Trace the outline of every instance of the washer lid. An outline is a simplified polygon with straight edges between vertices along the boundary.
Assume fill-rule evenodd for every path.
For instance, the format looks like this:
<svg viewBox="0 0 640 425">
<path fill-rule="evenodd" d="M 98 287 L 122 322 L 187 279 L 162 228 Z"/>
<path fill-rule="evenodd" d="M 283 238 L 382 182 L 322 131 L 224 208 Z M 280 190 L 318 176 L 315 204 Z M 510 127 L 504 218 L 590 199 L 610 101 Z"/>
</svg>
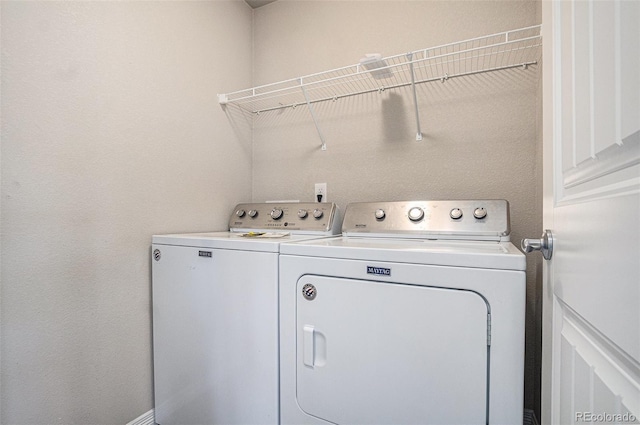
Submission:
<svg viewBox="0 0 640 425">
<path fill-rule="evenodd" d="M 275 232 L 271 234 L 250 236 L 246 233 L 226 232 L 211 232 L 207 233 L 199 233 L 156 235 L 152 236 L 152 243 L 165 245 L 221 249 L 270 252 L 278 252 L 282 243 L 308 240 L 326 237 L 322 235 L 305 235 L 291 234 L 284 232 L 279 233 Z"/>
<path fill-rule="evenodd" d="M 340 211 L 336 204 L 330 203 L 312 203 L 282 202 L 280 203 L 261 203 L 239 204 L 234 208 L 229 221 L 229 231 L 179 234 L 157 235 L 152 236 L 152 243 L 179 246 L 270 252 L 279 252 L 280 245 L 284 242 L 288 242 L 321 238 L 339 234 L 341 219 Z"/>
<path fill-rule="evenodd" d="M 414 239 L 401 239 L 343 236 L 316 240 L 285 243 L 280 248 L 281 254 L 316 257 L 420 264 L 467 267 L 493 269 L 516 270 L 521 271 L 526 269 L 526 258 L 514 245 L 509 242 L 475 241 L 457 241 Z"/>
</svg>

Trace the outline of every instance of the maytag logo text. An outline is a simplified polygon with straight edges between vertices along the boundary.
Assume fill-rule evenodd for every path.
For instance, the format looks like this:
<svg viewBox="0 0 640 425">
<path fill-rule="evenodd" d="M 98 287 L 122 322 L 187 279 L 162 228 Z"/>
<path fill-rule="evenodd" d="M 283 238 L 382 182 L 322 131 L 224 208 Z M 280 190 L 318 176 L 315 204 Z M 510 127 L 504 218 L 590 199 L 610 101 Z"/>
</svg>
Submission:
<svg viewBox="0 0 640 425">
<path fill-rule="evenodd" d="M 391 269 L 387 268 L 375 267 L 371 266 L 367 266 L 367 274 L 381 275 L 386 276 L 390 276 L 391 274 Z"/>
</svg>

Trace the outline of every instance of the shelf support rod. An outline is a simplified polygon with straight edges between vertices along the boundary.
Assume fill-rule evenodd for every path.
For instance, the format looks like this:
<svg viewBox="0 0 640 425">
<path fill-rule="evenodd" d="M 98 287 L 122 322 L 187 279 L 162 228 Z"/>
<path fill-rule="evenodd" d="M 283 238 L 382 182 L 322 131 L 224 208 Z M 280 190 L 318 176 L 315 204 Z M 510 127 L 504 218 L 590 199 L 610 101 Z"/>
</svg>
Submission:
<svg viewBox="0 0 640 425">
<path fill-rule="evenodd" d="M 326 151 L 326 143 L 325 139 L 318 122 L 315 113 L 313 106 L 309 99 L 301 77 L 300 82 L 300 86 L 303 94 L 311 115 L 318 134 L 321 141 L 321 150 Z"/>
<path fill-rule="evenodd" d="M 411 79 L 411 83 L 413 94 L 416 122 L 417 129 L 416 136 L 416 141 L 422 141 L 423 138 L 420 125 L 417 97 L 416 88 L 414 68 L 414 64 L 412 60 L 413 56 L 413 52 L 408 52 L 407 57 L 410 67 Z"/>
</svg>

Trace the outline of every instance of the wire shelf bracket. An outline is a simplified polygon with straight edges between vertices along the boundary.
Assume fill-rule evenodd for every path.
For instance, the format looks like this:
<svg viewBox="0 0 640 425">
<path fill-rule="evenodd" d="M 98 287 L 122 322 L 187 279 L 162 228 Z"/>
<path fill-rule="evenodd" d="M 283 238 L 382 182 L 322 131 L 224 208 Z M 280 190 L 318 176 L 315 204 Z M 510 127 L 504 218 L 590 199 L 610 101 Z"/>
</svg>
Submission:
<svg viewBox="0 0 640 425">
<path fill-rule="evenodd" d="M 537 64 L 540 59 L 542 40 L 539 25 L 489 35 L 383 58 L 378 57 L 353 65 L 224 94 L 218 94 L 218 101 L 222 106 L 232 104 L 254 114 L 295 107 L 306 103 L 321 141 L 321 149 L 326 151 L 326 141 L 317 118 L 313 105 L 320 102 L 333 101 L 352 96 L 411 86 L 416 120 L 416 141 L 422 140 L 423 136 L 420 124 L 416 85 L 434 82 L 446 83 L 450 79 L 483 73 L 519 68 L 525 70 L 530 65 Z"/>
<path fill-rule="evenodd" d="M 416 123 L 417 130 L 416 133 L 416 141 L 422 141 L 423 138 L 421 130 L 420 123 L 418 104 L 416 89 L 415 76 L 414 64 L 412 61 L 413 55 L 412 51 L 406 55 L 410 65 L 411 83 L 414 103 Z"/>
<path fill-rule="evenodd" d="M 326 143 L 325 139 L 318 122 L 313 105 L 310 103 L 308 95 L 306 90 L 301 79 L 300 86 L 307 104 L 315 126 L 321 141 L 321 150 L 326 151 Z"/>
</svg>

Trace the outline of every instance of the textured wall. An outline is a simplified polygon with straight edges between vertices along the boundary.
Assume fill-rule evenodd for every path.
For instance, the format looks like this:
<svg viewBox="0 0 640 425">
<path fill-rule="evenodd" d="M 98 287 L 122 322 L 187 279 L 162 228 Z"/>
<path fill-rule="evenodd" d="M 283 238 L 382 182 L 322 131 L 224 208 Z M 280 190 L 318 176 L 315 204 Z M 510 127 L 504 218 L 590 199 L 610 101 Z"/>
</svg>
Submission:
<svg viewBox="0 0 640 425">
<path fill-rule="evenodd" d="M 511 203 L 512 239 L 518 246 L 521 237 L 537 237 L 541 232 L 541 188 L 539 66 L 516 69 L 421 85 L 417 90 L 424 141 L 416 143 L 413 101 L 409 89 L 388 90 L 316 105 L 316 112 L 329 149 L 321 152 L 319 138 L 306 107 L 263 113 L 254 118 L 253 197 L 255 201 L 274 199 L 312 200 L 314 182 L 328 182 L 328 198 L 343 207 L 349 202 L 383 200 L 480 198 L 506 198 Z M 368 52 L 388 56 L 540 23 L 537 1 L 331 1 L 291 1 L 281 0 L 256 10 L 254 21 L 254 84 L 263 84 L 353 64 Z M 539 308 L 536 304 L 538 287 L 535 258 L 528 258 L 527 323 L 525 406 L 532 409 L 537 403 L 539 372 Z"/>
<path fill-rule="evenodd" d="M 2 69 L 1 224 L 2 305 L 1 310 L 1 424 L 124 424 L 153 407 L 149 245 L 153 233 L 214 230 L 224 229 L 233 204 L 250 199 L 251 154 L 250 131 L 243 122 L 231 124 L 217 102 L 216 93 L 251 85 L 251 9 L 242 1 L 179 2 L 1 2 Z"/>
</svg>

